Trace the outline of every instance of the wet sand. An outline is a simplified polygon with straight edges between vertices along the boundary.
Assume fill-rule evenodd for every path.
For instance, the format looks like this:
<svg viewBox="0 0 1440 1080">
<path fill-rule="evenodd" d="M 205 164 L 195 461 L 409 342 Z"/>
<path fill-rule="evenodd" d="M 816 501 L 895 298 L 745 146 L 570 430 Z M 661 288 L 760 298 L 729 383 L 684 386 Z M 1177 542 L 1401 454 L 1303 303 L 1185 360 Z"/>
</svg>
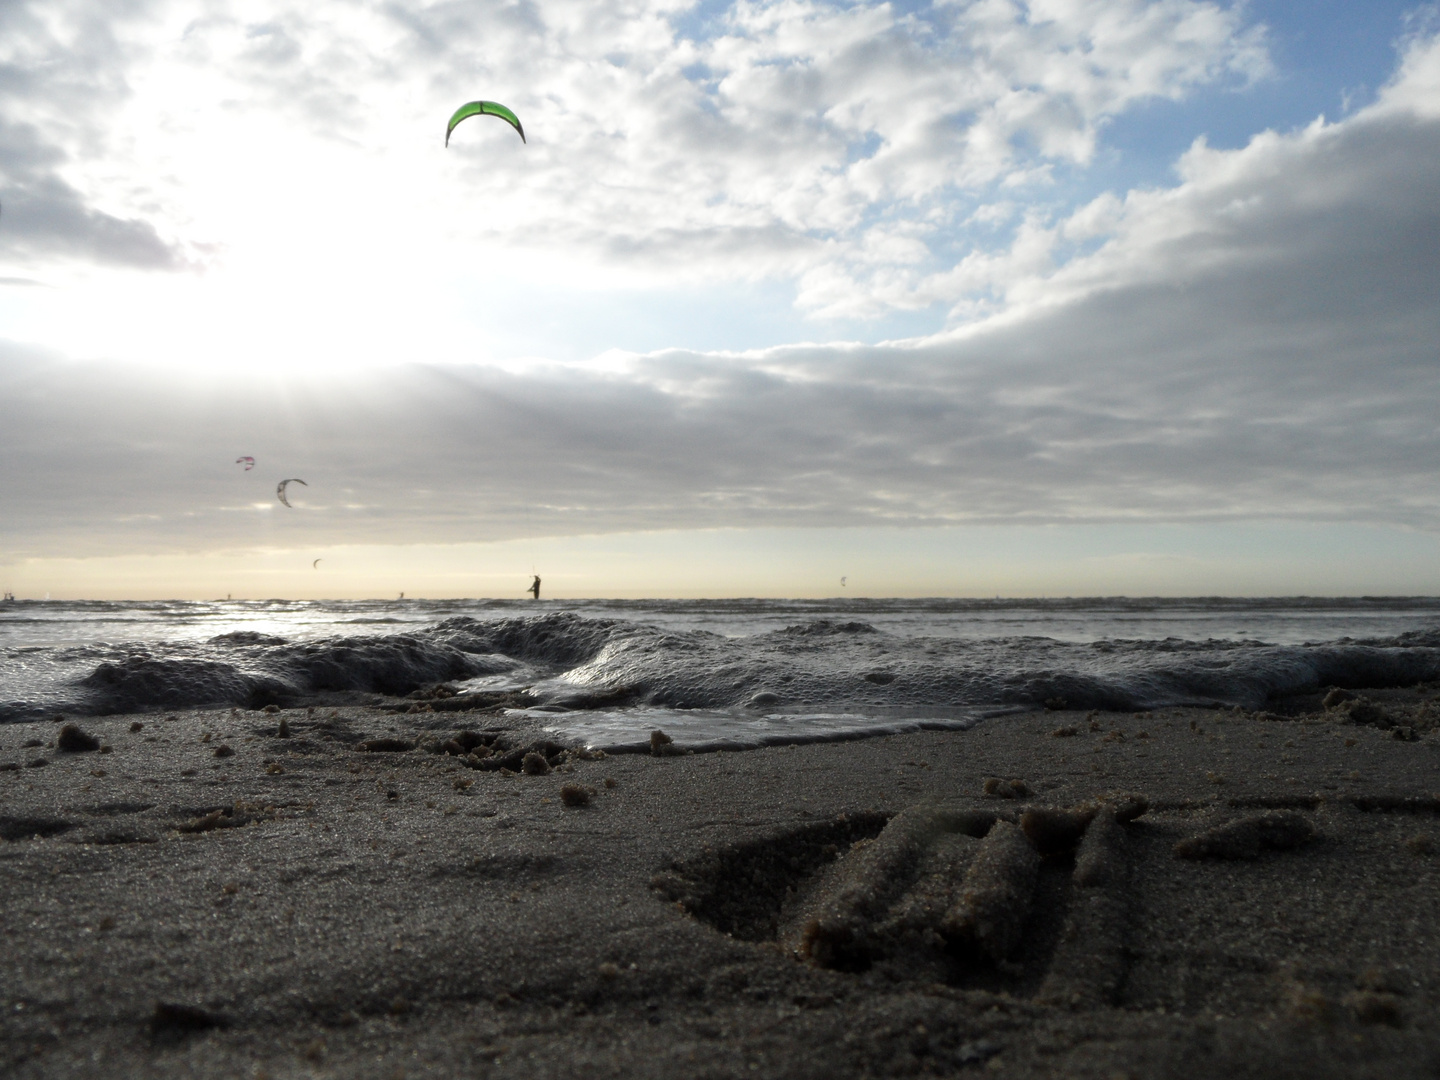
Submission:
<svg viewBox="0 0 1440 1080">
<path fill-rule="evenodd" d="M 487 712 L 393 713 L 371 708 L 263 713 L 224 710 L 78 720 L 108 751 L 59 749 L 59 722 L 0 728 L 0 1073 L 9 1076 L 411 1077 L 415 1076 L 838 1077 L 933 1075 L 1021 1077 L 1433 1077 L 1440 1068 L 1440 688 L 1363 692 L 1374 704 L 1296 699 L 1274 714 L 1181 708 L 1138 715 L 1052 711 L 1001 717 L 973 729 L 734 753 L 584 757 L 552 753 L 513 773 L 427 747 L 468 729 L 522 750 L 540 737 Z"/>
</svg>

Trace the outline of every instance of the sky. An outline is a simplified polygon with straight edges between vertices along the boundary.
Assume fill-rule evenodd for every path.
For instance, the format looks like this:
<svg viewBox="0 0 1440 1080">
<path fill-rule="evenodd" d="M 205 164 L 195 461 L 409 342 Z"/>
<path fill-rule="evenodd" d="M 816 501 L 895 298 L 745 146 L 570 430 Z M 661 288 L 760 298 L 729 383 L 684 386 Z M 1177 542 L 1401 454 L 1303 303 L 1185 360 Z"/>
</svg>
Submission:
<svg viewBox="0 0 1440 1080">
<path fill-rule="evenodd" d="M 1168 0 L 444 2 L 333 0 L 0 0 L 0 586 L 21 596 L 87 598 L 518 596 L 536 572 L 552 596 L 1440 594 L 1440 13 L 1435 4 Z M 467 119 L 444 145 L 447 116 L 477 97 L 504 102 L 523 119 L 527 141 L 494 117 Z M 302 477 L 287 509 L 273 491 L 285 477 Z"/>
</svg>

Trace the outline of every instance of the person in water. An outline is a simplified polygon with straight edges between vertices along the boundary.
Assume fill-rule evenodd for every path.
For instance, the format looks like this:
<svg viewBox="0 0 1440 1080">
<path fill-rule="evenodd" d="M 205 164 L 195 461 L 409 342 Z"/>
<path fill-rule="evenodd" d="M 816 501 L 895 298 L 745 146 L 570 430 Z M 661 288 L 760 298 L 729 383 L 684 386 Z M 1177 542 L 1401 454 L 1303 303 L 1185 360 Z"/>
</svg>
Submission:
<svg viewBox="0 0 1440 1080">
<path fill-rule="evenodd" d="M 526 590 L 532 593 L 534 599 L 538 600 L 540 596 L 541 582 L 540 575 L 534 575 L 532 585 Z"/>
</svg>

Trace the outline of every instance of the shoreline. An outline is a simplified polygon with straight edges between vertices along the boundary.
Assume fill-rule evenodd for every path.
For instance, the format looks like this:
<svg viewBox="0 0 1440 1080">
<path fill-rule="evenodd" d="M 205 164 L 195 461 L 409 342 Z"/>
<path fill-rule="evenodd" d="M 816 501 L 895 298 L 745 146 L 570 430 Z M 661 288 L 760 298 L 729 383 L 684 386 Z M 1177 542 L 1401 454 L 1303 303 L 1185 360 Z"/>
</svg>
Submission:
<svg viewBox="0 0 1440 1080">
<path fill-rule="evenodd" d="M 213 710 L 79 719 L 111 752 L 50 750 L 61 725 L 40 721 L 0 727 L 1 801 L 4 945 L 0 1069 L 10 1076 L 379 1076 L 850 1076 L 926 1074 L 1019 1076 L 1429 1076 L 1440 1059 L 1440 735 L 1440 692 L 1426 687 L 1364 692 L 1375 707 L 1295 699 L 1291 715 L 1177 707 L 1148 713 L 1024 712 L 953 731 L 673 756 L 552 754 L 542 775 L 470 767 L 448 753 L 356 749 L 373 740 L 412 742 L 505 723 L 485 713 L 407 714 L 352 707 L 276 713 Z M 943 848 L 977 867 L 978 838 L 924 835 L 904 861 L 874 863 L 925 806 L 1018 829 L 1028 809 L 1082 810 L 1115 791 L 1144 795 L 1149 810 L 1118 827 L 1110 860 L 1124 885 L 1089 893 L 1079 847 L 1047 853 L 1003 955 L 895 931 L 895 912 L 937 888 L 952 903 L 970 877 L 935 869 Z M 872 950 L 860 959 L 796 958 L 806 925 L 843 909 Z M 1231 834 L 1269 813 L 1302 823 L 1291 840 L 1235 858 Z M 529 726 L 511 733 L 520 749 L 544 739 Z M 1229 853 L 1178 857 L 1182 844 Z"/>
</svg>

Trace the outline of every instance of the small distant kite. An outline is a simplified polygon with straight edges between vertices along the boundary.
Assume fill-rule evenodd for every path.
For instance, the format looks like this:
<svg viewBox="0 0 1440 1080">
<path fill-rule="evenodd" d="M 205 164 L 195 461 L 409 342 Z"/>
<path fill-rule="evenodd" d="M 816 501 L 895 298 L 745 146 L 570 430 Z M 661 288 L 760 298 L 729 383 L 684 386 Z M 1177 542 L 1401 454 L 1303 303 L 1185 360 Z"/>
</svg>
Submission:
<svg viewBox="0 0 1440 1080">
<path fill-rule="evenodd" d="M 303 479 L 295 478 L 283 479 L 277 486 L 276 491 L 277 498 L 280 502 L 287 507 L 292 507 L 288 501 L 286 489 L 289 484 L 297 482 L 305 486 L 309 486 Z"/>
<path fill-rule="evenodd" d="M 312 561 L 312 569 L 318 569 L 318 563 L 323 560 L 320 557 Z"/>
<path fill-rule="evenodd" d="M 247 455 L 237 458 L 235 464 L 244 464 L 244 471 L 249 471 L 253 469 L 255 465 L 255 457 Z"/>
<path fill-rule="evenodd" d="M 840 580 L 842 587 L 845 587 L 847 583 L 847 576 L 842 576 Z"/>
<path fill-rule="evenodd" d="M 447 128 L 445 145 L 447 146 L 451 133 L 460 122 L 472 116 L 481 115 L 490 115 L 495 116 L 509 123 L 520 135 L 522 142 L 527 142 L 520 120 L 515 113 L 505 106 L 495 102 L 481 100 L 467 103 L 456 110 L 450 119 Z"/>
</svg>

